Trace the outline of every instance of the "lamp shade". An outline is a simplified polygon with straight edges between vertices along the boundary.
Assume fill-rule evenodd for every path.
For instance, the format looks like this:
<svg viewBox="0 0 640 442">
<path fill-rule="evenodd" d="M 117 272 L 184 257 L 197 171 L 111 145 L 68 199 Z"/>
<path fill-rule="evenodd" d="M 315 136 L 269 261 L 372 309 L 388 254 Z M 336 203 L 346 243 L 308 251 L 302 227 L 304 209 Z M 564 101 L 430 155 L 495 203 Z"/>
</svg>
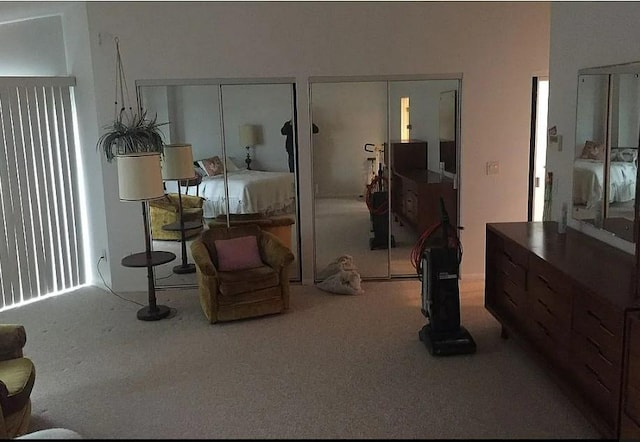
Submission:
<svg viewBox="0 0 640 442">
<path fill-rule="evenodd" d="M 118 175 L 119 195 L 121 201 L 141 201 L 161 198 L 164 194 L 164 188 L 162 179 L 160 159 L 160 153 L 154 152 L 142 152 L 123 155 L 117 157 Z"/>
<path fill-rule="evenodd" d="M 181 180 L 195 177 L 195 172 L 193 163 L 192 146 L 189 144 L 169 144 L 164 146 L 163 153 L 164 157 L 162 165 L 162 178 L 165 180 Z"/>
<path fill-rule="evenodd" d="M 258 126 L 254 125 L 245 124 L 240 126 L 239 134 L 240 142 L 241 146 L 254 146 L 259 143 L 259 133 Z"/>
</svg>

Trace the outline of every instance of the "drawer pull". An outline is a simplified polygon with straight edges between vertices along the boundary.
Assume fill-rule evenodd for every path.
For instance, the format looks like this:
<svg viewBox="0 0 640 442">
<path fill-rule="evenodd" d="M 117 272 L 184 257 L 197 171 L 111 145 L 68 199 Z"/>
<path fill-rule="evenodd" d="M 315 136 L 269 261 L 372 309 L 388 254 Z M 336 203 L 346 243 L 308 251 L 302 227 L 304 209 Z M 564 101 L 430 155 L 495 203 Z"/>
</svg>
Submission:
<svg viewBox="0 0 640 442">
<path fill-rule="evenodd" d="M 589 337 L 586 337 L 587 342 L 588 342 L 597 350 L 598 354 L 602 360 L 604 360 L 608 365 L 613 366 L 613 362 L 612 362 L 602 353 L 600 345 L 595 341 Z"/>
<path fill-rule="evenodd" d="M 595 370 L 587 364 L 584 364 L 584 365 L 595 377 L 597 382 L 609 393 L 611 393 L 611 389 L 606 386 L 602 381 L 599 375 L 596 370 Z"/>
<path fill-rule="evenodd" d="M 537 298 L 537 302 L 542 305 L 545 309 L 551 316 L 555 316 L 551 310 L 549 308 L 542 300 L 538 299 Z"/>
<path fill-rule="evenodd" d="M 537 276 L 549 289 L 553 291 L 553 290 L 550 284 L 548 279 L 539 274 Z"/>
<path fill-rule="evenodd" d="M 587 313 L 587 314 L 593 318 L 598 321 L 600 328 L 601 328 L 612 337 L 614 336 L 614 333 L 605 326 L 599 316 L 589 309 L 588 308 Z"/>
<path fill-rule="evenodd" d="M 543 324 L 536 320 L 537 321 L 535 321 L 545 334 L 546 335 L 551 338 L 551 336 L 548 330 Z"/>
<path fill-rule="evenodd" d="M 519 306 L 517 304 L 509 294 L 508 292 L 504 291 L 503 292 L 508 301 L 515 307 Z"/>
</svg>

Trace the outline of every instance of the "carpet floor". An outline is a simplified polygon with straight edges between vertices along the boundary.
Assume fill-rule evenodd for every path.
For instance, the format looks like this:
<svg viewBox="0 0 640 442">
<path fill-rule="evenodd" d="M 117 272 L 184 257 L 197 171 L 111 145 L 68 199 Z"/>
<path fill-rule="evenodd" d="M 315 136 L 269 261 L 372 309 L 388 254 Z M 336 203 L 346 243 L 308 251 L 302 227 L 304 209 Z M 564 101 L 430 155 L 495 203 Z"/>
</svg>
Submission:
<svg viewBox="0 0 640 442">
<path fill-rule="evenodd" d="M 477 354 L 437 358 L 430 355 L 417 335 L 425 320 L 420 311 L 420 281 L 414 280 L 363 282 L 364 294 L 354 296 L 334 295 L 309 286 L 293 285 L 290 311 L 281 315 L 210 325 L 202 314 L 196 290 L 158 291 L 158 302 L 175 309 L 169 319 L 153 322 L 136 320 L 137 306 L 93 286 L 0 313 L 0 322 L 24 324 L 28 333 L 25 354 L 33 360 L 38 374 L 32 394 L 33 412 L 31 430 L 58 427 L 71 428 L 87 438 L 209 438 L 273 438 L 296 439 L 321 438 L 510 438 L 599 438 L 597 433 L 548 376 L 512 339 L 501 340 L 499 325 L 484 308 L 482 282 L 461 282 L 462 322 L 477 342 Z M 146 303 L 146 293 L 120 294 L 141 303 Z"/>
</svg>

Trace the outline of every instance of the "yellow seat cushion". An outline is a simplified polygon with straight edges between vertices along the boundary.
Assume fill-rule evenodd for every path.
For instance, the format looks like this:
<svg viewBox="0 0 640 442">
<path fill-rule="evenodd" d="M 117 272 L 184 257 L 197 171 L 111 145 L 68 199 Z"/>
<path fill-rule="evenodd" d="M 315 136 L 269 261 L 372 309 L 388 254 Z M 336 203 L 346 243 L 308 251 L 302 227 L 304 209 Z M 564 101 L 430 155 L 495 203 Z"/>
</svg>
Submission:
<svg viewBox="0 0 640 442">
<path fill-rule="evenodd" d="M 35 369 L 34 365 L 30 359 L 23 357 L 4 361 L 0 361 L 0 380 L 4 385 L 0 387 L 4 389 L 6 387 L 7 398 L 6 403 L 2 402 L 2 411 L 5 416 L 12 414 L 20 410 L 29 402 L 30 396 L 35 380 Z"/>
</svg>

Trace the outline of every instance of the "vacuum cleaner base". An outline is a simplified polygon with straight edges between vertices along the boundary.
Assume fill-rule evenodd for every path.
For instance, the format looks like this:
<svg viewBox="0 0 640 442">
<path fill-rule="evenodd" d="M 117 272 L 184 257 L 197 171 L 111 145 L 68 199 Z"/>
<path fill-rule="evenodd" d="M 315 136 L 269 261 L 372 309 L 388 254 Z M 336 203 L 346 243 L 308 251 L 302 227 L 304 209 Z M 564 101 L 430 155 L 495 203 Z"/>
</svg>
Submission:
<svg viewBox="0 0 640 442">
<path fill-rule="evenodd" d="M 432 331 L 428 323 L 419 332 L 419 338 L 426 346 L 430 354 L 437 356 L 444 356 L 476 353 L 476 344 L 469 332 L 461 325 L 458 331 L 436 332 Z"/>
</svg>

